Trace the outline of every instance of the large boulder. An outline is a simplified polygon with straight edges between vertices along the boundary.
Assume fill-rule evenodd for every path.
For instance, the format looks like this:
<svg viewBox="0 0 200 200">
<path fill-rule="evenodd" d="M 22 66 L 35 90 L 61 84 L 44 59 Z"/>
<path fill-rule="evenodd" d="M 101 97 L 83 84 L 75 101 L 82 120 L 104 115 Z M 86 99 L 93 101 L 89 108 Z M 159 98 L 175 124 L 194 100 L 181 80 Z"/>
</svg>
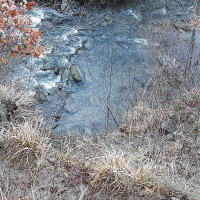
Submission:
<svg viewBox="0 0 200 200">
<path fill-rule="evenodd" d="M 61 82 L 66 83 L 68 86 L 70 84 L 71 80 L 70 75 L 71 77 L 70 73 L 71 75 L 70 70 L 71 69 L 67 68 L 62 72 L 61 77 Z"/>
<path fill-rule="evenodd" d="M 69 70 L 70 68 L 70 72 L 72 77 L 75 82 L 82 82 L 83 81 L 83 77 L 81 72 L 79 68 L 74 64 L 71 64 Z"/>
</svg>

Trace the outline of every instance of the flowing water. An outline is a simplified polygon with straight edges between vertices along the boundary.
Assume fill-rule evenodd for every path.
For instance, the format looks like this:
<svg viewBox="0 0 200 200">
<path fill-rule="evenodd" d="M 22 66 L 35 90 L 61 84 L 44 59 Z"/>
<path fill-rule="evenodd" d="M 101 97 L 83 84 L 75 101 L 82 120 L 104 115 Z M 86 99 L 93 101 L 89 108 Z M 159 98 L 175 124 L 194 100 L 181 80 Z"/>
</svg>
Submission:
<svg viewBox="0 0 200 200">
<path fill-rule="evenodd" d="M 134 88 L 143 88 L 148 77 L 147 65 L 148 61 L 144 53 L 148 48 L 149 43 L 148 32 L 145 33 L 143 28 L 151 21 L 151 23 L 167 19 L 175 13 L 174 18 L 180 18 L 187 15 L 189 5 L 188 1 L 183 1 L 184 5 L 174 1 L 166 3 L 168 1 L 144 1 L 124 0 L 120 5 L 98 9 L 89 9 L 73 6 L 63 14 L 59 13 L 55 9 L 39 6 L 34 9 L 31 14 L 34 26 L 42 30 L 43 34 L 41 43 L 47 45 L 46 55 L 41 57 L 40 60 L 32 58 L 18 66 L 15 76 L 18 76 L 32 92 L 43 97 L 41 106 L 44 115 L 49 125 L 54 127 L 53 131 L 58 134 L 66 134 L 71 129 L 93 135 L 98 131 L 115 128 L 121 123 L 125 114 L 129 104 L 134 98 Z M 75 64 L 80 70 L 84 81 L 78 82 L 71 81 L 67 84 L 61 80 L 62 75 L 71 64 Z M 45 65 L 52 69 L 44 71 L 40 69 Z"/>
</svg>

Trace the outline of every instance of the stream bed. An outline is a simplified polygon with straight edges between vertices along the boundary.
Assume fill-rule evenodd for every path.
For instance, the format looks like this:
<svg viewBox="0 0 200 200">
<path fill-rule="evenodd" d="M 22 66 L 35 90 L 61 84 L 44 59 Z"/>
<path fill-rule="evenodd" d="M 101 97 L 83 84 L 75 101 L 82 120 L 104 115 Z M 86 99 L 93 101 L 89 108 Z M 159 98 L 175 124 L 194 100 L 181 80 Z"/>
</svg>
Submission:
<svg viewBox="0 0 200 200">
<path fill-rule="evenodd" d="M 39 59 L 30 58 L 27 62 L 22 62 L 14 72 L 15 76 L 22 80 L 30 91 L 34 93 L 40 105 L 47 123 L 51 127 L 56 134 L 66 134 L 71 130 L 73 130 L 90 135 L 94 135 L 102 131 L 114 129 L 123 122 L 125 114 L 131 101 L 134 99 L 134 88 L 144 88 L 149 74 L 148 57 L 144 55 L 148 50 L 150 34 L 143 29 L 141 29 L 151 22 L 152 24 L 169 21 L 173 18 L 175 20 L 186 20 L 188 16 L 190 3 L 187 1 L 182 1 L 183 5 L 174 1 L 169 4 L 164 1 L 138 1 L 124 0 L 121 4 L 111 7 L 105 7 L 100 9 L 94 8 L 84 8 L 77 5 L 73 5 L 63 13 L 58 12 L 52 8 L 48 8 L 40 5 L 34 8 L 31 14 L 33 25 L 38 28 L 43 32 L 41 43 L 47 45 L 46 54 Z M 69 68 L 75 66 L 80 76 L 76 81 L 73 77 Z M 189 38 L 191 32 L 182 28 L 180 23 L 179 29 L 183 29 L 181 33 L 186 40 Z M 155 45 L 159 46 L 161 44 L 157 43 Z"/>
</svg>

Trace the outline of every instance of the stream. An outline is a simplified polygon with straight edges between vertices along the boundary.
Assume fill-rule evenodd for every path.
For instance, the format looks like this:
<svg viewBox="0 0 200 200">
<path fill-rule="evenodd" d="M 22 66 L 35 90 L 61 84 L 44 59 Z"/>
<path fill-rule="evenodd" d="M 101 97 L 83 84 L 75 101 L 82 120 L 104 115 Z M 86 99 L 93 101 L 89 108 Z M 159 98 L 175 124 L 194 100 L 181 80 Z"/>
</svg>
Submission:
<svg viewBox="0 0 200 200">
<path fill-rule="evenodd" d="M 193 4 L 188 1 L 171 1 L 171 3 L 165 3 L 169 1 L 131 0 L 124 0 L 121 4 L 111 7 L 104 7 L 100 9 L 94 8 L 84 8 L 77 5 L 73 5 L 62 14 L 53 9 L 39 5 L 31 11 L 31 15 L 34 26 L 40 29 L 43 33 L 41 44 L 46 44 L 46 54 L 39 59 L 30 58 L 20 64 L 14 72 L 15 76 L 24 82 L 27 87 L 36 97 L 40 103 L 40 106 L 48 126 L 53 127 L 53 132 L 57 134 L 66 134 L 72 130 L 91 135 L 95 135 L 99 132 L 103 132 L 114 129 L 125 120 L 125 114 L 131 102 L 134 101 L 134 89 L 139 88 L 144 88 L 149 74 L 149 57 L 145 56 L 147 52 L 150 41 L 150 33 L 143 28 L 148 26 L 175 20 L 187 20 L 189 13 L 189 7 Z M 69 66 L 75 65 L 82 80 L 76 81 L 70 75 Z M 181 36 L 188 42 L 191 32 L 183 29 L 184 24 L 179 23 L 180 27 L 176 24 L 177 28 L 182 29 Z M 160 46 L 159 42 L 154 45 Z M 159 27 L 155 26 L 154 30 Z M 173 46 L 177 46 L 176 42 Z"/>
</svg>

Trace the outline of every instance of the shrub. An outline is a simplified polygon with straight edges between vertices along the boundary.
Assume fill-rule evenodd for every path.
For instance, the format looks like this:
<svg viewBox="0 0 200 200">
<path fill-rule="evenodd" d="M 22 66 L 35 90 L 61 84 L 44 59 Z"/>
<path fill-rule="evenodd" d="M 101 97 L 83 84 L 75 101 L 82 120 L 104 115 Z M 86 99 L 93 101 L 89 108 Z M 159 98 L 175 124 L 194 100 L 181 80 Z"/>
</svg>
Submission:
<svg viewBox="0 0 200 200">
<path fill-rule="evenodd" d="M 34 1 L 29 2 L 23 1 L 24 2 L 17 5 L 16 6 L 15 1 L 11 0 L 0 0 L 0 14 L 1 18 L 0 23 L 0 43 L 2 51 L 9 50 L 13 58 L 16 58 L 16 54 L 13 48 L 24 55 L 25 57 L 26 53 L 25 50 L 27 50 L 33 56 L 38 58 L 41 53 L 43 53 L 42 47 L 40 46 L 36 46 L 39 40 L 39 38 L 42 34 L 38 29 L 34 29 L 29 26 L 32 24 L 30 16 L 25 16 L 25 11 L 27 10 L 31 10 L 33 5 L 35 5 Z M 5 58 L 1 58 L 1 61 L 6 62 Z"/>
<path fill-rule="evenodd" d="M 30 16 L 25 15 L 25 12 L 31 10 L 35 3 L 34 1 L 28 2 L 24 0 L 20 3 L 16 4 L 14 0 L 0 0 L 0 57 L 0 66 L 1 74 L 0 78 L 2 79 L 9 71 L 11 67 L 12 63 L 12 58 L 17 58 L 17 53 L 21 53 L 24 56 L 28 55 L 32 55 L 37 58 L 43 53 L 43 47 L 38 45 L 39 39 L 42 34 L 39 30 L 31 27 L 32 22 Z"/>
</svg>

